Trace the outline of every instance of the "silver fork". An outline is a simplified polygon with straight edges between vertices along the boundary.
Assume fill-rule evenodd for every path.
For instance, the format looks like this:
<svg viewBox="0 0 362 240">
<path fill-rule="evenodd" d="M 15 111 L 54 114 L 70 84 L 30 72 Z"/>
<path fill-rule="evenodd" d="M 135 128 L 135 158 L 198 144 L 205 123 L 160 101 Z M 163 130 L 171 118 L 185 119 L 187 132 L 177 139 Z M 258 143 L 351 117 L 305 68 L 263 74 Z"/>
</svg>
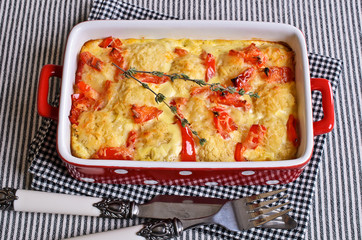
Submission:
<svg viewBox="0 0 362 240">
<path fill-rule="evenodd" d="M 247 230 L 251 228 L 261 226 L 259 227 L 267 226 L 268 228 L 273 227 L 273 220 L 281 217 L 293 209 L 291 208 L 281 210 L 282 207 L 286 206 L 290 202 L 285 202 L 277 205 L 273 204 L 287 197 L 287 195 L 280 197 L 275 197 L 279 193 L 286 191 L 286 189 L 281 189 L 273 191 L 250 196 L 235 200 L 228 201 L 214 214 L 206 217 L 191 219 L 178 219 L 154 220 L 142 226 L 136 226 L 119 230 L 89 235 L 82 237 L 77 237 L 74 239 L 109 239 L 130 239 L 164 240 L 180 236 L 183 231 L 191 229 L 201 225 L 218 224 L 230 230 L 235 231 Z M 284 229 L 291 229 L 296 227 L 296 223 L 293 219 L 289 217 L 289 221 L 282 221 L 284 225 Z M 268 198 L 274 196 L 271 200 Z"/>
<path fill-rule="evenodd" d="M 147 239 L 163 239 L 161 238 L 151 238 L 156 236 L 159 237 L 163 236 L 172 237 L 179 236 L 183 231 L 191 229 L 201 225 L 218 224 L 230 230 L 235 231 L 247 230 L 254 227 L 257 227 L 270 222 L 293 210 L 292 207 L 281 211 L 280 209 L 291 202 L 286 202 L 268 207 L 267 206 L 287 197 L 287 194 L 281 197 L 277 197 L 263 201 L 259 201 L 286 191 L 286 189 L 281 189 L 273 191 L 250 196 L 235 200 L 231 200 L 227 202 L 221 207 L 217 213 L 206 217 L 185 220 L 181 219 L 163 220 L 151 223 L 136 234 L 144 237 Z M 285 229 L 291 229 L 296 227 L 296 221 L 285 222 Z"/>
</svg>

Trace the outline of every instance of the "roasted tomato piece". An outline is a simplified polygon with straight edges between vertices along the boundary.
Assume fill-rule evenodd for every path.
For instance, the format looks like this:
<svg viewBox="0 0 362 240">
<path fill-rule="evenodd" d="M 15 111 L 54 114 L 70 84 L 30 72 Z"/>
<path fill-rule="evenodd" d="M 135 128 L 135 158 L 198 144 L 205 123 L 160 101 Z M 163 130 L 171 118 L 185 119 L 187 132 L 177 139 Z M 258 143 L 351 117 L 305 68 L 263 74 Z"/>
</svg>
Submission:
<svg viewBox="0 0 362 240">
<path fill-rule="evenodd" d="M 112 47 L 113 48 L 118 48 L 122 46 L 122 43 L 118 38 L 108 37 L 104 39 L 98 46 L 102 48 Z"/>
<path fill-rule="evenodd" d="M 190 92 L 190 94 L 191 96 L 199 94 L 207 93 L 211 93 L 211 91 L 209 87 L 193 87 Z"/>
<path fill-rule="evenodd" d="M 241 96 L 237 93 L 234 93 L 232 94 L 228 92 L 211 92 L 213 93 L 209 95 L 209 100 L 212 102 L 224 105 L 232 106 L 237 107 L 241 107 L 245 111 L 249 110 L 251 107 L 251 105 L 245 100 L 240 99 Z"/>
<path fill-rule="evenodd" d="M 81 113 L 87 111 L 91 109 L 98 110 L 101 106 L 103 102 L 102 98 L 101 98 L 99 93 L 87 84 L 82 81 L 80 81 L 76 84 L 78 93 L 72 95 L 72 105 L 71 112 L 69 118 L 71 123 L 74 124 L 78 124 L 78 119 Z"/>
<path fill-rule="evenodd" d="M 113 37 L 108 37 L 104 39 L 103 40 L 98 46 L 102 48 L 106 48 L 110 46 L 111 42 L 113 41 Z"/>
<path fill-rule="evenodd" d="M 260 145 L 262 143 L 267 130 L 265 126 L 258 124 L 254 124 L 256 125 L 252 125 L 247 136 L 243 142 L 241 143 L 237 143 L 236 145 L 235 154 L 234 156 L 236 161 L 246 161 L 245 156 L 244 158 L 243 153 L 248 149 L 254 149 Z"/>
<path fill-rule="evenodd" d="M 138 133 L 136 131 L 132 130 L 129 133 L 128 138 L 126 143 L 126 147 L 129 148 L 134 149 L 135 147 L 135 143 L 138 136 Z"/>
<path fill-rule="evenodd" d="M 76 84 L 82 80 L 82 76 L 85 63 L 86 62 L 84 62 L 80 59 L 79 58 L 78 63 L 76 74 L 75 81 Z"/>
<path fill-rule="evenodd" d="M 99 59 L 92 54 L 88 52 L 82 52 L 79 57 L 81 61 L 82 61 L 93 68 L 99 71 L 101 71 L 103 67 L 104 63 Z"/>
<path fill-rule="evenodd" d="M 92 157 L 92 158 L 99 159 L 105 159 L 126 160 L 133 160 L 134 158 L 134 147 L 137 136 L 137 133 L 134 131 L 130 131 L 126 144 L 126 146 L 114 147 L 104 147 L 99 149 Z"/>
<path fill-rule="evenodd" d="M 114 48 L 110 51 L 109 56 L 110 56 L 112 61 L 116 64 L 123 69 L 126 69 L 126 65 L 124 59 L 122 51 L 116 48 Z M 118 68 L 116 69 L 120 71 L 122 71 L 118 69 Z"/>
<path fill-rule="evenodd" d="M 127 66 L 123 56 L 123 52 L 120 49 L 114 48 L 113 47 L 109 54 L 110 57 L 113 62 L 114 63 L 121 68 L 125 70 L 127 70 Z M 123 71 L 117 68 L 116 67 L 115 76 L 115 81 L 117 81 L 123 76 L 119 74 L 122 74 L 123 72 Z"/>
<path fill-rule="evenodd" d="M 182 57 L 188 54 L 189 52 L 187 50 L 180 48 L 175 48 L 174 52 L 180 57 Z"/>
<path fill-rule="evenodd" d="M 87 98 L 86 98 L 84 94 L 74 94 L 70 97 L 72 97 L 72 106 L 69 118 L 70 122 L 77 125 L 79 124 L 78 119 L 81 113 L 85 111 L 88 111 L 94 103 L 95 102 L 91 100 Z"/>
<path fill-rule="evenodd" d="M 216 69 L 216 61 L 215 57 L 210 53 L 206 53 L 205 50 L 201 55 L 201 59 L 205 60 L 204 61 L 204 64 L 206 68 L 205 79 L 206 83 L 207 82 L 215 75 Z"/>
<path fill-rule="evenodd" d="M 135 105 L 132 105 L 131 109 L 135 123 L 143 123 L 158 117 L 163 111 L 155 107 L 143 105 L 144 106 L 140 106 L 133 104 Z"/>
<path fill-rule="evenodd" d="M 111 47 L 115 48 L 119 48 L 123 45 L 120 39 L 116 38 L 114 38 L 110 45 Z"/>
<path fill-rule="evenodd" d="M 288 140 L 292 142 L 295 147 L 298 147 L 300 143 L 300 142 L 297 131 L 297 121 L 292 114 L 291 114 L 288 119 L 287 124 L 287 136 Z"/>
<path fill-rule="evenodd" d="M 177 123 L 179 126 L 181 131 L 182 141 L 182 149 L 180 153 L 180 157 L 181 161 L 196 161 L 196 157 L 195 144 L 192 132 L 188 126 L 183 127 L 181 123 L 180 119 L 177 118 Z M 183 114 L 181 112 L 181 107 L 185 105 L 187 102 L 187 98 L 177 97 L 179 98 L 174 98 L 170 103 L 171 106 L 176 106 L 178 115 L 182 118 L 184 118 Z"/>
<path fill-rule="evenodd" d="M 145 73 L 137 73 L 136 75 L 135 73 L 135 78 L 139 79 L 141 82 L 150 83 L 158 84 L 162 84 L 168 81 L 169 81 L 169 77 L 165 76 L 156 76 L 151 74 Z"/>
<path fill-rule="evenodd" d="M 253 68 L 249 68 L 247 69 L 235 78 L 231 79 L 232 82 L 235 88 L 236 87 L 238 90 L 243 89 L 246 91 L 246 92 L 251 90 L 251 86 L 249 83 L 249 81 L 253 78 L 255 71 L 255 69 Z"/>
<path fill-rule="evenodd" d="M 220 107 L 214 107 L 210 109 L 213 112 L 214 116 L 214 125 L 217 130 L 218 133 L 225 139 L 229 139 L 230 137 L 229 133 L 238 129 L 237 125 L 235 123 L 232 119 L 230 115 L 228 114 L 224 108 Z"/>
<path fill-rule="evenodd" d="M 100 98 L 100 94 L 90 86 L 84 82 L 82 81 L 81 81 L 76 84 L 76 85 L 81 93 L 82 93 L 88 98 L 90 98 L 96 100 Z"/>
<path fill-rule="evenodd" d="M 92 158 L 99 159 L 106 159 L 125 160 L 133 160 L 134 150 L 122 146 L 120 147 L 106 147 L 99 149 L 97 153 L 92 156 Z"/>
<path fill-rule="evenodd" d="M 177 112 L 182 118 L 183 116 L 183 114 L 181 112 L 181 108 L 186 104 L 188 99 L 186 98 L 181 97 L 177 97 L 173 99 L 170 103 L 171 106 L 175 106 L 177 108 Z"/>
<path fill-rule="evenodd" d="M 266 81 L 270 83 L 284 83 L 292 81 L 294 81 L 294 76 L 292 70 L 288 67 L 271 67 L 266 69 L 268 69 L 269 70 L 264 70 L 264 72 L 266 76 Z"/>
<path fill-rule="evenodd" d="M 252 43 L 252 44 L 245 48 L 239 51 L 235 50 L 230 50 L 229 53 L 230 56 L 235 56 L 243 58 L 245 62 L 249 64 L 254 65 L 257 67 L 261 67 L 264 66 L 267 60 L 266 56 L 264 55 L 258 47 L 256 47 L 255 43 Z"/>
</svg>

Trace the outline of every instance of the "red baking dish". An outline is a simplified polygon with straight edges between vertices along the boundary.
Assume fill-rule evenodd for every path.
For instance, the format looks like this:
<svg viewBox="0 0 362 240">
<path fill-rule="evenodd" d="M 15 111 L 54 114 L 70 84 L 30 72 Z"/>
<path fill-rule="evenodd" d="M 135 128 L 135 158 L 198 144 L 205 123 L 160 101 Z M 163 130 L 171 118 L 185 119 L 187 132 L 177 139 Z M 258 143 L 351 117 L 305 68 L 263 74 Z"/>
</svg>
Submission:
<svg viewBox="0 0 362 240">
<path fill-rule="evenodd" d="M 79 180 L 88 182 L 118 184 L 147 184 L 170 185 L 258 185 L 285 184 L 297 179 L 311 158 L 313 150 L 313 136 L 322 134 L 332 131 L 334 124 L 334 107 L 331 87 L 327 79 L 310 79 L 308 60 L 305 40 L 301 31 L 290 25 L 274 23 L 226 21 L 119 21 L 104 20 L 84 22 L 74 27 L 69 36 L 65 53 L 63 66 L 51 65 L 45 65 L 41 72 L 38 93 L 38 111 L 41 116 L 58 120 L 57 137 L 57 149 L 60 157 L 64 162 L 72 176 Z M 109 36 L 124 38 L 162 38 L 221 39 L 239 39 L 244 40 L 257 39 L 286 42 L 295 52 L 298 113 L 301 140 L 296 159 L 277 161 L 243 162 L 162 162 L 82 159 L 72 156 L 70 146 L 70 122 L 68 118 L 71 107 L 71 98 L 77 65 L 78 54 L 83 44 L 88 40 L 104 38 Z M 60 103 L 59 108 L 49 105 L 47 101 L 49 80 L 52 75 L 62 78 Z M 313 122 L 312 115 L 311 91 L 316 90 L 322 92 L 322 98 L 324 118 L 317 122 Z"/>
</svg>

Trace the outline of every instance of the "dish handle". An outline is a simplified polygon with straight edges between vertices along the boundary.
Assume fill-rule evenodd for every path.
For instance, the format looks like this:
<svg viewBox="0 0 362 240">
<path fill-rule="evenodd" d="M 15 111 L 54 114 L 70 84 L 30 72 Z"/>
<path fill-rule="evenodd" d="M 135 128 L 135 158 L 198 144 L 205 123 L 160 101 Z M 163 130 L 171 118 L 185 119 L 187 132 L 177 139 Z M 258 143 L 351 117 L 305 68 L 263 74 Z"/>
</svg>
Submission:
<svg viewBox="0 0 362 240">
<path fill-rule="evenodd" d="M 322 96 L 322 104 L 324 117 L 320 120 L 313 123 L 314 136 L 324 134 L 329 132 L 333 130 L 335 120 L 334 111 L 334 103 L 332 89 L 330 83 L 327 79 L 319 78 L 311 78 L 311 89 L 312 91 L 316 90 L 321 92 Z"/>
<path fill-rule="evenodd" d="M 58 114 L 59 108 L 57 107 L 52 106 L 48 103 L 49 85 L 49 81 L 50 77 L 57 77 L 61 78 L 62 74 L 63 66 L 57 65 L 48 64 L 43 66 L 40 75 L 38 89 L 38 99 L 37 106 L 38 114 L 43 117 L 50 118 L 56 120 L 58 119 Z"/>
</svg>

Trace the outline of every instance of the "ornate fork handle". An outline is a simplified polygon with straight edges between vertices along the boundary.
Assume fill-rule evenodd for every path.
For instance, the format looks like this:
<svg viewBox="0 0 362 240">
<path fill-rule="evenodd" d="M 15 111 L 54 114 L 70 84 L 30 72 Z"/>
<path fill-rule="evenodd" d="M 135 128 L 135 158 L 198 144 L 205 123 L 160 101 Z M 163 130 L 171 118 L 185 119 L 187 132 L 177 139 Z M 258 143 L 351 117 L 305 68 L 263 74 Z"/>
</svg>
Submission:
<svg viewBox="0 0 362 240">
<path fill-rule="evenodd" d="M 136 234 L 143 237 L 147 240 L 164 240 L 180 236 L 184 230 L 188 230 L 196 227 L 210 223 L 213 223 L 213 216 L 208 216 L 210 217 L 205 217 L 196 219 L 183 221 L 176 218 L 173 219 L 155 220 L 145 224 L 142 229 L 138 232 Z"/>
<path fill-rule="evenodd" d="M 155 220 L 145 224 L 142 229 L 138 232 L 136 234 L 143 237 L 147 240 L 164 240 L 180 236 L 183 230 L 182 224 L 179 219 L 173 218 L 175 219 Z"/>
</svg>

